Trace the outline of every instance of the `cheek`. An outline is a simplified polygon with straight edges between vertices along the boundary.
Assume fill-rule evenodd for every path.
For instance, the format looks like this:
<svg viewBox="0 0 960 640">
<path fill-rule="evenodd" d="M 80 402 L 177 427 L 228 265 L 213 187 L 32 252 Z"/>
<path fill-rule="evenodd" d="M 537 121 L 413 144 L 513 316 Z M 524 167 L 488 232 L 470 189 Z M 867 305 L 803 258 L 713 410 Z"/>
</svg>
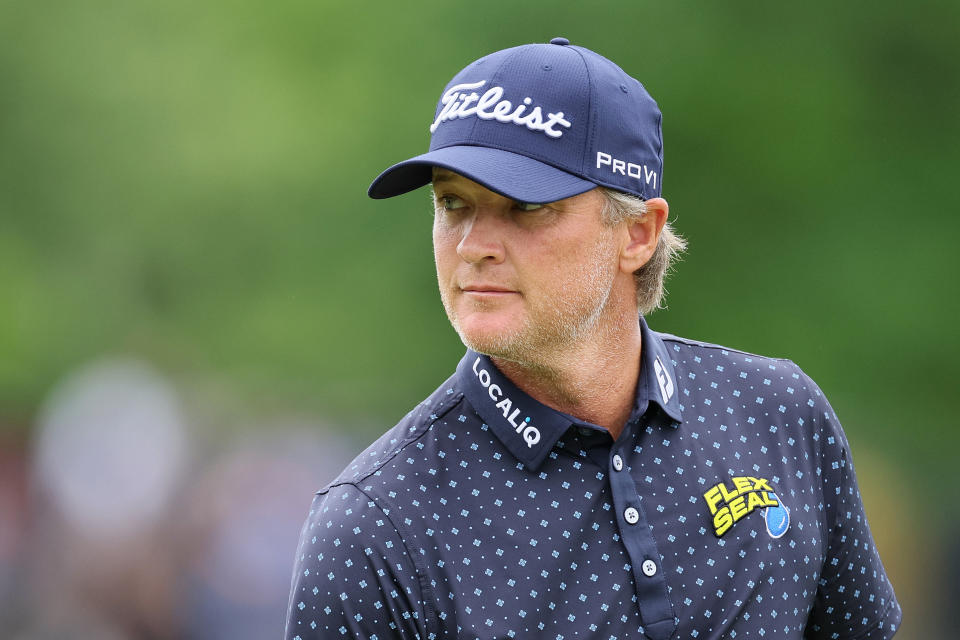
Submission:
<svg viewBox="0 0 960 640">
<path fill-rule="evenodd" d="M 456 250 L 458 242 L 455 232 L 448 227 L 441 224 L 435 223 L 433 229 L 433 245 L 435 262 L 438 273 L 442 275 L 445 271 L 451 269 L 455 262 L 457 257 Z"/>
<path fill-rule="evenodd" d="M 455 247 L 459 239 L 460 225 L 452 224 L 448 217 L 439 213 L 434 218 L 432 229 L 433 240 L 436 247 L 453 245 Z"/>
<path fill-rule="evenodd" d="M 538 262 L 541 277 L 545 279 L 545 289 L 554 291 L 559 295 L 566 293 L 575 295 L 608 286 L 615 270 L 616 250 L 604 237 L 591 244 L 579 243 L 565 247 L 563 251 L 554 251 L 547 255 L 540 256 Z"/>
</svg>

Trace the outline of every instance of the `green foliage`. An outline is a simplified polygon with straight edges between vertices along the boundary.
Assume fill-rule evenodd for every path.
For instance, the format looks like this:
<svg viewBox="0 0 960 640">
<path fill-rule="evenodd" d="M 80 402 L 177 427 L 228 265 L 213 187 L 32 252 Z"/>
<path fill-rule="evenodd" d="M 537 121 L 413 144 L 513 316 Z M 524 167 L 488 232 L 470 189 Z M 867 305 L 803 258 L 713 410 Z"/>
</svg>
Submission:
<svg viewBox="0 0 960 640">
<path fill-rule="evenodd" d="M 226 377 L 246 397 L 298 407 L 339 419 L 388 426 L 450 373 L 462 350 L 436 298 L 429 234 L 430 209 L 424 192 L 376 203 L 365 197 L 367 183 L 384 167 L 425 148 L 434 104 L 444 83 L 464 64 L 491 50 L 562 35 L 609 56 L 645 83 L 665 111 L 665 196 L 692 249 L 670 284 L 669 309 L 650 319 L 657 329 L 796 360 L 828 391 L 853 440 L 866 439 L 931 471 L 958 443 L 950 370 L 960 355 L 952 320 L 958 310 L 957 191 L 960 59 L 956 3 L 904 4 L 890 1 L 863 6 L 738 3 L 587 3 L 560 10 L 554 2 L 451 4 L 364 6 L 365 20 L 351 4 L 288 2 L 273 3 L 2 3 L 0 22 L 0 425 L 28 425 L 48 389 L 69 368 L 103 353 L 141 353 L 176 375 Z"/>
</svg>

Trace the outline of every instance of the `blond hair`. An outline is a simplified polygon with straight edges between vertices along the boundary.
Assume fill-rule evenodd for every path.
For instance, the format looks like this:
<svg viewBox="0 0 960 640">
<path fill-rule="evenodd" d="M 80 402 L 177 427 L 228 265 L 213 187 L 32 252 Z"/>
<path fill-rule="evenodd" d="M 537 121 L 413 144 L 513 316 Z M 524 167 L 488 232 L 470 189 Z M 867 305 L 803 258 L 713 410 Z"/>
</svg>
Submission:
<svg viewBox="0 0 960 640">
<path fill-rule="evenodd" d="M 648 262 L 634 272 L 638 309 L 644 315 L 665 307 L 664 300 L 666 292 L 664 282 L 674 263 L 686 249 L 687 243 L 685 239 L 674 231 L 668 220 L 662 229 L 656 249 Z M 598 189 L 604 197 L 602 216 L 606 224 L 615 225 L 624 220 L 642 218 L 647 212 L 646 202 L 640 198 L 604 187 Z"/>
</svg>

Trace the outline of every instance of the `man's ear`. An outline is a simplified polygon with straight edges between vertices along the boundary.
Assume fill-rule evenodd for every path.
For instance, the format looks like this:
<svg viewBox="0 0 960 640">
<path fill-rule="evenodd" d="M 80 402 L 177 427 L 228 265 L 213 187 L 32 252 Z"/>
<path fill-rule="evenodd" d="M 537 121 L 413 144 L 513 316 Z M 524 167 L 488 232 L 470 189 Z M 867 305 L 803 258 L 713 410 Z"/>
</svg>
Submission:
<svg viewBox="0 0 960 640">
<path fill-rule="evenodd" d="M 655 251 L 661 232 L 668 217 L 668 202 L 662 198 L 651 198 L 646 201 L 647 213 L 641 218 L 626 221 L 626 229 L 627 239 L 620 256 L 620 269 L 625 273 L 631 274 L 647 263 Z"/>
</svg>

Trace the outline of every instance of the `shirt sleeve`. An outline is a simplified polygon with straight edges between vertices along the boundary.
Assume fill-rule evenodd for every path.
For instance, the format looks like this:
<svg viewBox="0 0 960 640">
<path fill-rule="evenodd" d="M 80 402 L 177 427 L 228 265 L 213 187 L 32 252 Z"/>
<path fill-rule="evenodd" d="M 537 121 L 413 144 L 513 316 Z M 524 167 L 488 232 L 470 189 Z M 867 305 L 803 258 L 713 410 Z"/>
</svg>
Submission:
<svg viewBox="0 0 960 640">
<path fill-rule="evenodd" d="M 296 557 L 287 614 L 285 640 L 305 640 L 332 638 L 383 640 L 425 638 L 421 591 L 417 572 L 400 536 L 385 512 L 369 497 L 352 485 L 337 485 L 315 497 L 302 531 Z"/>
<path fill-rule="evenodd" d="M 813 431 L 820 439 L 821 463 L 826 524 L 826 552 L 814 604 L 809 617 L 805 637 L 875 640 L 892 638 L 900 625 L 902 613 L 877 551 L 867 520 L 861 498 L 848 442 L 832 408 L 819 388 L 807 377 L 813 411 Z"/>
</svg>

